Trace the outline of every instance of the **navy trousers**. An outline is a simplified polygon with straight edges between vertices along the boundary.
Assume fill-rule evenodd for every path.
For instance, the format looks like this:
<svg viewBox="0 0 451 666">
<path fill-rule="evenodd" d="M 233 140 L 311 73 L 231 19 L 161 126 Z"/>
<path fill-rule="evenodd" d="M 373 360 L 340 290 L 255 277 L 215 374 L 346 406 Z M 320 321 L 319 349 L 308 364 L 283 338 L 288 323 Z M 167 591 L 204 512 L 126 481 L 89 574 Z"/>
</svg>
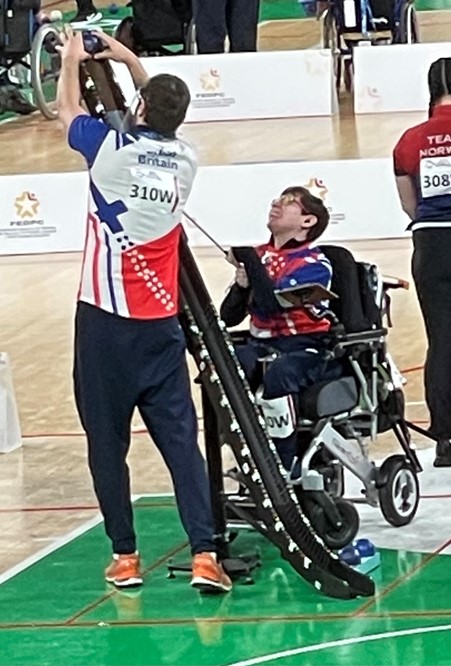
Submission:
<svg viewBox="0 0 451 666">
<path fill-rule="evenodd" d="M 451 439 L 451 271 L 450 253 L 451 249 L 451 228 L 444 228 L 425 228 L 414 231 L 413 236 L 414 249 L 412 261 L 412 271 L 419 302 L 425 325 L 428 345 L 424 376 L 426 400 L 431 420 L 430 433 L 438 439 Z"/>
<path fill-rule="evenodd" d="M 241 52 L 256 51 L 259 7 L 259 0 L 193 0 L 193 7 L 198 53 L 219 53 L 224 52 L 224 42 L 227 35 L 229 39 L 231 52 Z"/>
<path fill-rule="evenodd" d="M 181 520 L 190 542 L 192 553 L 215 550 L 209 483 L 205 463 L 197 443 L 197 419 L 191 395 L 189 378 L 185 354 L 185 338 L 176 317 L 154 320 L 127 319 L 110 314 L 84 303 L 79 303 L 76 311 L 74 380 L 76 403 L 82 424 L 87 435 L 89 465 L 107 534 L 111 540 L 114 552 L 120 554 L 130 553 L 136 551 L 136 543 L 130 494 L 129 470 L 126 460 L 130 445 L 130 434 L 132 414 L 137 407 L 150 434 L 168 466 L 173 482 Z"/>
</svg>

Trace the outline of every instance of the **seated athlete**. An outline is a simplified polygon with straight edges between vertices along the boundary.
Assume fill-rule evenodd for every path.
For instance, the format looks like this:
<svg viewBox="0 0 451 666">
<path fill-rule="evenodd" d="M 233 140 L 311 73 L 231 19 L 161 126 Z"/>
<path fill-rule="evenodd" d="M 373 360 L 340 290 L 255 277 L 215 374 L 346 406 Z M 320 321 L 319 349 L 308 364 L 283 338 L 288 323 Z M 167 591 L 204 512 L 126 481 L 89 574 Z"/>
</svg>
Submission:
<svg viewBox="0 0 451 666">
<path fill-rule="evenodd" d="M 268 243 L 254 248 L 231 248 L 227 259 L 236 266 L 235 280 L 221 306 L 220 315 L 227 326 L 237 326 L 250 314 L 250 336 L 244 345 L 237 345 L 237 353 L 253 390 L 263 383 L 262 405 L 266 418 L 274 427 L 269 429 L 285 468 L 290 469 L 297 446 L 294 417 L 289 424 L 280 415 L 277 423 L 277 399 L 283 396 L 296 396 L 305 388 L 319 381 L 341 376 L 340 362 L 328 360 L 326 353 L 326 342 L 331 324 L 326 315 L 328 301 L 305 302 L 307 292 L 326 295 L 331 284 L 332 266 L 315 242 L 326 229 L 329 221 L 329 213 L 321 200 L 313 195 L 305 188 L 296 186 L 285 189 L 279 198 L 272 202 L 267 226 L 272 234 Z M 265 365 L 264 375 L 262 360 L 272 356 L 273 360 Z M 288 410 L 285 402 L 285 413 L 293 413 L 293 402 Z"/>
</svg>

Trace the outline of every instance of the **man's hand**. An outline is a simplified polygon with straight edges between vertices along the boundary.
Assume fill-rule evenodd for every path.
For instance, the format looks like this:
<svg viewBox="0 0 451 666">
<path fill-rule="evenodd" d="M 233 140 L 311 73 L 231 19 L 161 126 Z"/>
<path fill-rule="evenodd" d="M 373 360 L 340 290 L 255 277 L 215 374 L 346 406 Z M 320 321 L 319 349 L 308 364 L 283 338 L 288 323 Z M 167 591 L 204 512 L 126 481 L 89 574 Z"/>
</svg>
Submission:
<svg viewBox="0 0 451 666">
<path fill-rule="evenodd" d="M 137 56 L 123 44 L 114 38 L 102 32 L 96 31 L 91 31 L 108 47 L 103 51 L 94 55 L 95 60 L 108 59 L 127 64 L 131 61 L 137 59 Z"/>
<path fill-rule="evenodd" d="M 67 60 L 73 60 L 79 62 L 84 62 L 82 61 L 92 58 L 85 50 L 81 31 L 75 33 L 68 27 L 66 27 L 64 32 L 60 34 L 62 45 L 55 46 L 61 56 L 62 61 Z"/>
<path fill-rule="evenodd" d="M 149 81 L 149 76 L 144 68 L 138 56 L 134 53 L 122 43 L 110 36 L 97 31 L 92 32 L 105 44 L 107 48 L 93 57 L 97 60 L 108 59 L 125 64 L 128 68 L 136 88 L 138 89 L 144 86 Z"/>
</svg>

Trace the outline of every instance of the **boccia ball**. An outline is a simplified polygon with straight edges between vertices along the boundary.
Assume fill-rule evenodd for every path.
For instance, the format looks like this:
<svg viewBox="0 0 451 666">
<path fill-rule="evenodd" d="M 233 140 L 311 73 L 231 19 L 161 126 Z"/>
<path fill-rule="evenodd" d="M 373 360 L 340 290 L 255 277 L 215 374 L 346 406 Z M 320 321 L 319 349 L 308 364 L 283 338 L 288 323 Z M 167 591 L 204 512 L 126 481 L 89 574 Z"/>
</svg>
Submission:
<svg viewBox="0 0 451 666">
<path fill-rule="evenodd" d="M 369 539 L 362 538 L 355 541 L 355 547 L 359 552 L 361 557 L 369 557 L 375 554 L 376 550 L 375 546 Z"/>
<path fill-rule="evenodd" d="M 353 545 L 349 545 L 342 549 L 339 553 L 339 559 L 351 566 L 360 564 L 361 560 L 361 556 L 359 551 Z"/>
</svg>

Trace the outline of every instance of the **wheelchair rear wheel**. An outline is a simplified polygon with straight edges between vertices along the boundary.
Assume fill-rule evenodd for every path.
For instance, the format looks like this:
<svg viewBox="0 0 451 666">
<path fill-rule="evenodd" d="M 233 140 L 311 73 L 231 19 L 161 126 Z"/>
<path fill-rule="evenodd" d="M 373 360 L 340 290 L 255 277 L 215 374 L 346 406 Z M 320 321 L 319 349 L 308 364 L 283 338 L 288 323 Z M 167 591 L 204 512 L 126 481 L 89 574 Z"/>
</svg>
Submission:
<svg viewBox="0 0 451 666">
<path fill-rule="evenodd" d="M 398 36 L 397 43 L 404 44 L 414 44 L 419 42 L 419 29 L 417 17 L 413 3 L 405 3 L 401 9 L 398 31 Z"/>
<path fill-rule="evenodd" d="M 379 474 L 382 481 L 379 490 L 379 498 L 381 510 L 387 522 L 396 527 L 398 527 L 409 524 L 415 516 L 418 507 L 420 494 L 417 474 L 408 460 L 402 456 L 391 456 L 382 464 Z"/>
<path fill-rule="evenodd" d="M 339 92 L 341 86 L 342 72 L 342 59 L 339 42 L 339 36 L 334 16 L 330 8 L 321 15 L 323 38 L 322 36 L 323 48 L 331 50 L 333 61 L 335 81 L 337 92 Z"/>
<path fill-rule="evenodd" d="M 57 84 L 61 69 L 61 59 L 59 53 L 55 50 L 55 46 L 60 43 L 59 32 L 54 25 L 43 25 L 37 32 L 33 41 L 31 56 L 31 80 L 34 94 L 35 102 L 40 111 L 47 119 L 52 120 L 57 118 L 56 100 Z"/>
</svg>

